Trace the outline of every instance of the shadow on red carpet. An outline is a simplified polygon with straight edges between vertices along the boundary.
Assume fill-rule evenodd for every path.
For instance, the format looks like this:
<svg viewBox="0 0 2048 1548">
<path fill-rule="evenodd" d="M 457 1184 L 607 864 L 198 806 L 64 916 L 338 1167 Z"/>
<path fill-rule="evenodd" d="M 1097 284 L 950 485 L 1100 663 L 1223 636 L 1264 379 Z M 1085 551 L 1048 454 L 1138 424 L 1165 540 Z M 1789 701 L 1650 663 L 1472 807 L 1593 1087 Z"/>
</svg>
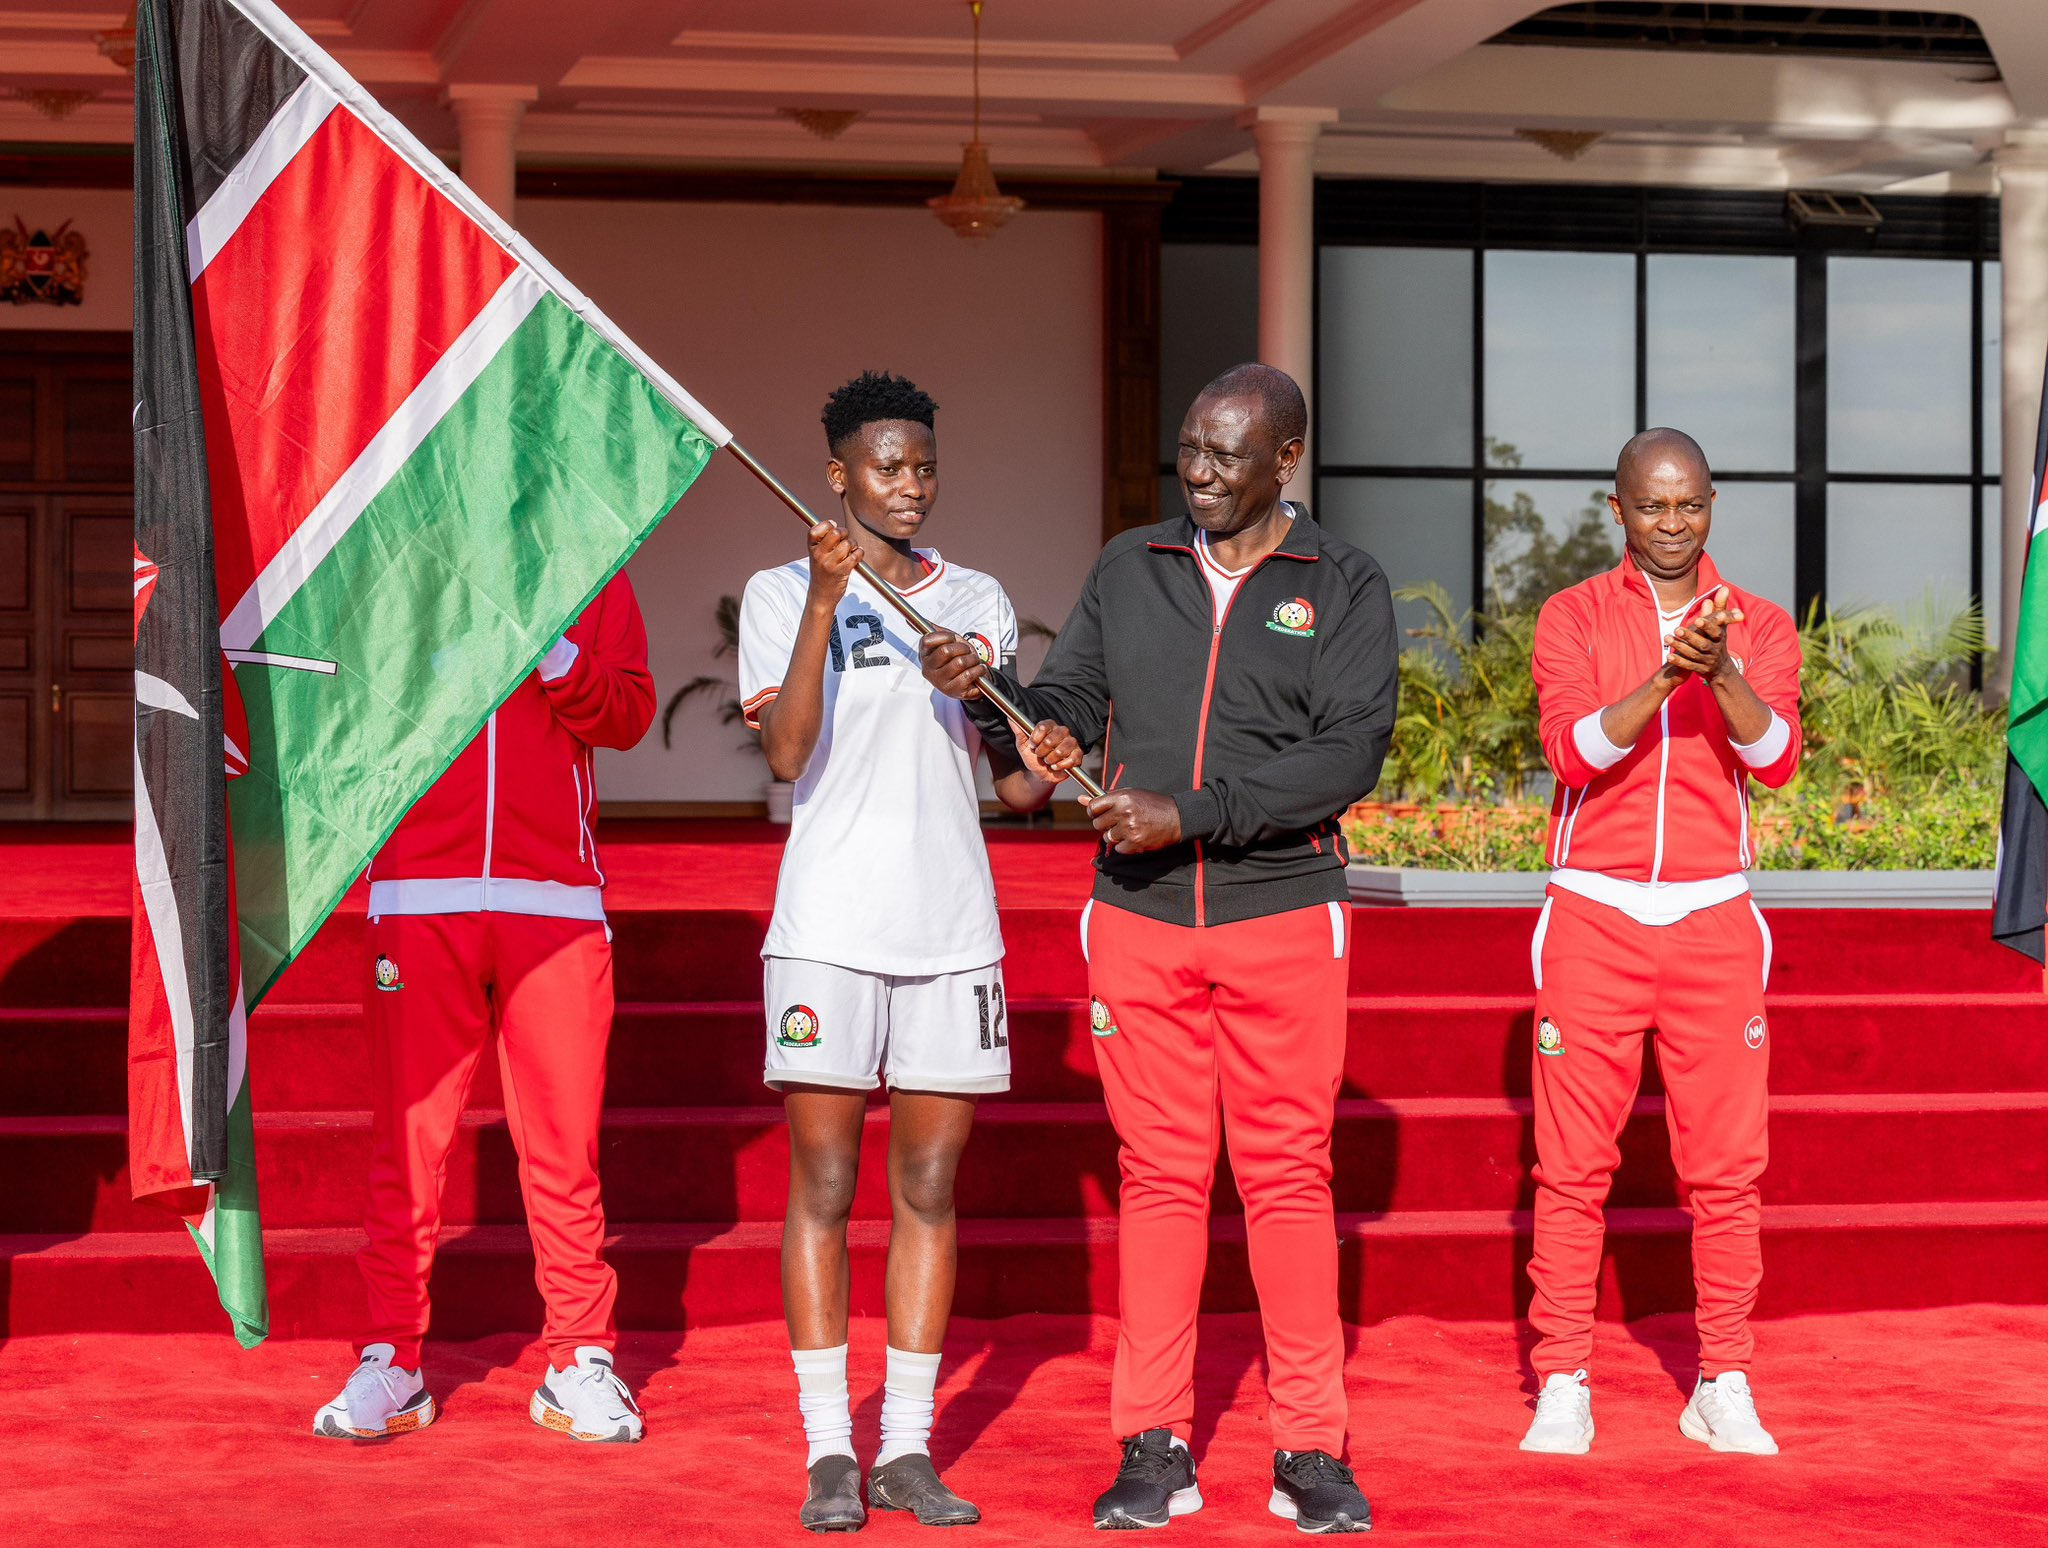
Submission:
<svg viewBox="0 0 2048 1548">
<path fill-rule="evenodd" d="M 0 1379 L 16 1417 L 0 1439 L 0 1536 L 13 1545 L 250 1545 L 332 1543 L 715 1545 L 813 1541 L 795 1526 L 803 1452 L 782 1328 L 761 1323 L 626 1339 L 619 1363 L 644 1396 L 650 1435 L 638 1448 L 580 1447 L 530 1424 L 525 1405 L 544 1361 L 537 1346 L 515 1335 L 428 1348 L 428 1375 L 444 1415 L 429 1431 L 385 1443 L 343 1443 L 312 1436 L 309 1415 L 337 1389 L 351 1359 L 345 1344 L 277 1341 L 244 1355 L 223 1335 L 28 1337 L 0 1345 Z M 1975 1307 L 1777 1320 L 1759 1325 L 1757 1380 L 1763 1414 L 1784 1447 L 1775 1460 L 1716 1456 L 1677 1433 L 1681 1395 L 1666 1367 L 1690 1363 L 1691 1322 L 1669 1316 L 1598 1329 L 1595 1454 L 1585 1459 L 1534 1458 L 1515 1450 L 1529 1412 L 1513 1326 L 1405 1318 L 1351 1331 L 1352 1456 L 1376 1507 L 1376 1539 L 1451 1544 L 1711 1544 L 1718 1548 L 1823 1548 L 1829 1545 L 2048 1543 L 2048 1308 Z M 953 1485 L 984 1508 L 985 1522 L 948 1543 L 1096 1543 L 1086 1512 L 1115 1462 L 1105 1418 L 1113 1324 L 1076 1318 L 1022 1317 L 954 1327 L 941 1392 L 934 1453 Z M 1199 1400 L 1215 1427 L 1199 1447 L 1205 1510 L 1171 1527 L 1168 1544 L 1282 1544 L 1299 1535 L 1265 1512 L 1270 1462 L 1255 1320 L 1225 1315 L 1203 1320 Z M 857 1446 L 874 1448 L 885 1328 L 865 1318 L 852 1331 Z M 905 1516 L 873 1518 L 860 1541 L 909 1545 L 922 1531 Z"/>
</svg>

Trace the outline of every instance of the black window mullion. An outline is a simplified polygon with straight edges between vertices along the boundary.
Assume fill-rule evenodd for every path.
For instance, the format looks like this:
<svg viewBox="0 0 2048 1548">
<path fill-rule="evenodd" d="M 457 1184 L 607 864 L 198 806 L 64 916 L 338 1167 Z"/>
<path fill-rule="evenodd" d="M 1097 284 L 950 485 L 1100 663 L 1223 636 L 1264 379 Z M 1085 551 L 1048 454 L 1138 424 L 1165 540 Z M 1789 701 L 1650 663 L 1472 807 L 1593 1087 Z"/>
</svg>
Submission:
<svg viewBox="0 0 2048 1548">
<path fill-rule="evenodd" d="M 1472 274 L 1472 466 L 1471 536 L 1472 544 L 1470 606 L 1475 610 L 1485 609 L 1487 566 L 1485 520 L 1486 478 L 1488 461 L 1485 425 L 1485 267 L 1483 246 L 1475 246 L 1471 252 Z M 1487 189 L 1480 189 L 1483 227 L 1483 205 Z"/>
<path fill-rule="evenodd" d="M 1983 301 L 1984 283 L 1983 259 L 1971 259 L 1971 431 L 1970 440 L 1971 498 L 1969 516 L 1969 590 L 1981 613 L 1985 604 L 1985 553 L 1983 519 L 1985 413 L 1984 408 L 1984 345 L 1986 318 Z M 1972 689 L 1982 688 L 1983 657 L 1973 657 L 1969 668 Z"/>
<path fill-rule="evenodd" d="M 1795 591 L 1800 617 L 1817 604 L 1824 605 L 1827 570 L 1827 255 L 1810 249 L 1797 255 L 1795 318 L 1796 361 L 1795 390 Z"/>
</svg>

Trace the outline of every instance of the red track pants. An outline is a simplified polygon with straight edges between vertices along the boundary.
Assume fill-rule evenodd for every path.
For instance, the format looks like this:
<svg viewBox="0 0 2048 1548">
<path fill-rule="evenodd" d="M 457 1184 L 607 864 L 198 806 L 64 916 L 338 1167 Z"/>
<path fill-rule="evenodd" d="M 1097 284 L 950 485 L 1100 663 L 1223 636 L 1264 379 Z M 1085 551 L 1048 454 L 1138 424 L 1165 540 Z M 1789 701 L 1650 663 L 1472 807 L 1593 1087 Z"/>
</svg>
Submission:
<svg viewBox="0 0 2048 1548">
<path fill-rule="evenodd" d="M 546 1312 L 545 1337 L 552 1365 L 568 1366 L 578 1345 L 614 1346 L 616 1278 L 601 1256 L 605 1228 L 597 1169 L 599 1124 L 613 1002 L 612 954 L 602 923 L 498 913 L 384 916 L 368 927 L 372 958 L 391 966 L 365 993 L 372 1052 L 375 1114 L 366 1217 L 368 1243 L 357 1259 L 368 1291 L 368 1325 L 362 1343 L 390 1342 L 398 1366 L 415 1369 L 429 1320 L 428 1280 L 441 1227 L 444 1172 L 483 1049 L 495 1027 L 506 1108 Z"/>
<path fill-rule="evenodd" d="M 1589 1366 L 1603 1241 L 1603 1209 L 1619 1154 L 1619 1139 L 1638 1092 L 1645 1030 L 1656 1027 L 1657 1059 L 1667 1094 L 1665 1112 L 1680 1196 L 1693 1217 L 1693 1260 L 1703 1375 L 1748 1369 L 1755 1347 L 1749 1323 L 1762 1277 L 1759 1180 L 1767 1163 L 1768 1047 L 1763 999 L 1770 954 L 1768 931 L 1747 895 L 1692 914 L 1671 925 L 1648 926 L 1611 907 L 1553 887 L 1532 949 L 1538 980 L 1534 1094 L 1536 1152 L 1532 1323 L 1540 1336 L 1531 1359 L 1539 1379 Z"/>
<path fill-rule="evenodd" d="M 1118 1438 L 1165 1426 L 1186 1440 L 1192 1432 L 1196 1320 L 1208 1246 L 1210 1193 L 1221 1132 L 1245 1209 L 1250 1265 L 1261 1309 L 1268 1356 L 1270 1420 L 1275 1447 L 1343 1454 L 1347 1420 L 1330 1161 L 1331 1132 L 1345 1046 L 1349 935 L 1345 909 L 1325 905 L 1221 926 L 1180 928 L 1096 902 L 1083 922 L 1098 1029 L 1095 1047 L 1109 1111 L 1121 1141 L 1120 1332 L 1112 1382 L 1111 1421 Z"/>
</svg>

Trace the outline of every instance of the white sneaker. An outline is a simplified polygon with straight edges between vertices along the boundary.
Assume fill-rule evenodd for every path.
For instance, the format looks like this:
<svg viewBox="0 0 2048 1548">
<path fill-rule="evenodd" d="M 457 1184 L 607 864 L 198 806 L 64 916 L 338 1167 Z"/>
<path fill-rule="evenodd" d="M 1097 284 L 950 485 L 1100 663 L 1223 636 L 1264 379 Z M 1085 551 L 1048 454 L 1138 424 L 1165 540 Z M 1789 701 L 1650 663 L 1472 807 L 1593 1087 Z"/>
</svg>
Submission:
<svg viewBox="0 0 2048 1548">
<path fill-rule="evenodd" d="M 628 1388 L 613 1369 L 611 1352 L 595 1345 L 577 1348 L 575 1364 L 559 1371 L 551 1366 L 544 1381 L 530 1400 L 530 1416 L 535 1424 L 591 1442 L 638 1442 L 644 1435 L 643 1417 Z"/>
<path fill-rule="evenodd" d="M 340 1438 L 376 1438 L 412 1432 L 433 1423 L 437 1413 L 434 1400 L 424 1387 L 422 1370 L 408 1372 L 391 1364 L 396 1349 L 389 1342 L 368 1345 L 339 1396 L 316 1412 L 313 1423 L 314 1434 Z"/>
<path fill-rule="evenodd" d="M 1589 1450 L 1595 1434 L 1587 1372 L 1583 1368 L 1570 1374 L 1559 1372 L 1550 1375 L 1539 1392 L 1534 1419 L 1519 1445 L 1522 1451 L 1561 1455 L 1585 1455 Z"/>
<path fill-rule="evenodd" d="M 1679 1428 L 1686 1437 L 1704 1443 L 1715 1451 L 1759 1455 L 1776 1455 L 1779 1449 L 1774 1439 L 1761 1425 L 1745 1372 L 1727 1371 L 1710 1381 L 1702 1376 L 1680 1417 Z"/>
</svg>

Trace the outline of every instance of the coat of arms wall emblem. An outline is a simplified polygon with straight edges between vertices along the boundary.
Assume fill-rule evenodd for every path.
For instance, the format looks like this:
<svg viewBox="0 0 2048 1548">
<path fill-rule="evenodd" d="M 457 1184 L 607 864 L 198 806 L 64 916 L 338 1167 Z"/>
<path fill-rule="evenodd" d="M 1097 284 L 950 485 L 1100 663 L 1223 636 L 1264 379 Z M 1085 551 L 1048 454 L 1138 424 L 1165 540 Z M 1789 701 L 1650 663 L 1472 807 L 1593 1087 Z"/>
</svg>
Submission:
<svg viewBox="0 0 2048 1548">
<path fill-rule="evenodd" d="M 62 306 L 83 304 L 89 256 L 86 239 L 67 221 L 53 232 L 42 229 L 31 231 L 17 215 L 12 229 L 0 227 L 0 300 L 17 305 L 40 303 Z"/>
</svg>

